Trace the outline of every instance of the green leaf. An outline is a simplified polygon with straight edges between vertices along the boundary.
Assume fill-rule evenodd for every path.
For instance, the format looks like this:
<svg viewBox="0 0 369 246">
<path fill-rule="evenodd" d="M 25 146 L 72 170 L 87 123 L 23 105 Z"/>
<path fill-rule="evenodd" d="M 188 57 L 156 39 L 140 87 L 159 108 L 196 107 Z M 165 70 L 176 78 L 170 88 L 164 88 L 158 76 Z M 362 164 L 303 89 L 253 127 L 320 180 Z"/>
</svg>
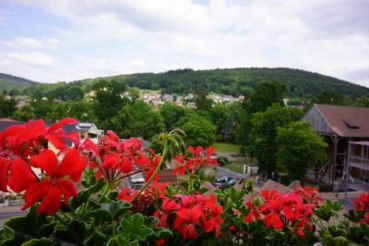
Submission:
<svg viewBox="0 0 369 246">
<path fill-rule="evenodd" d="M 73 197 L 71 204 L 73 209 L 77 209 L 79 207 L 83 204 L 86 203 L 91 195 L 98 192 L 105 184 L 103 179 L 101 179 L 95 184 L 86 190 L 79 192 L 77 196 Z"/>
<path fill-rule="evenodd" d="M 123 201 L 117 200 L 119 201 L 112 201 L 109 203 L 105 203 L 101 205 L 101 208 L 110 212 L 115 220 L 119 218 L 124 214 L 128 212 L 132 205 L 129 203 Z"/>
<path fill-rule="evenodd" d="M 71 204 L 73 209 L 77 209 L 79 207 L 83 204 L 87 202 L 89 198 L 89 193 L 90 195 L 89 191 L 85 190 L 87 191 L 82 191 L 77 194 L 77 196 L 73 197 L 72 202 L 71 200 Z"/>
<path fill-rule="evenodd" d="M 45 246 L 56 245 L 56 242 L 52 239 L 51 238 L 47 238 L 43 237 L 44 238 L 37 239 L 33 239 L 23 243 L 21 246 Z"/>
<path fill-rule="evenodd" d="M 87 233 L 86 226 L 85 222 L 81 222 L 76 220 L 71 220 L 69 224 L 68 225 L 66 230 L 58 230 L 53 233 L 53 236 L 58 239 L 62 241 L 76 243 L 82 243 L 84 240 Z"/>
<path fill-rule="evenodd" d="M 49 237 L 53 231 L 55 226 L 55 222 L 49 222 L 46 215 L 36 215 L 36 207 L 31 207 L 27 215 L 23 217 L 14 217 L 7 220 L 4 224 L 4 228 L 8 228 L 2 234 L 7 236 L 9 242 L 17 243 L 20 244 L 33 238 Z"/>
<path fill-rule="evenodd" d="M 127 218 L 122 218 L 121 221 L 121 226 L 125 235 L 131 239 L 136 239 L 140 241 L 144 241 L 149 236 L 153 235 L 153 230 L 146 226 L 145 223 L 145 219 L 143 215 L 141 214 L 135 214 L 132 216 Z"/>
<path fill-rule="evenodd" d="M 104 209 L 100 209 L 98 210 L 94 210 L 88 213 L 87 212 L 87 216 L 93 217 L 97 223 L 106 221 L 107 222 L 113 221 L 112 220 L 113 218 L 111 213 L 110 212 L 110 211 Z"/>
<path fill-rule="evenodd" d="M 160 227 L 159 229 L 157 226 L 158 222 L 158 218 L 157 218 L 153 216 L 148 216 L 150 217 L 145 217 L 145 223 L 147 226 L 153 230 L 153 236 L 157 237 L 156 238 L 156 239 L 169 237 L 173 235 L 171 231 L 165 228 Z"/>
</svg>

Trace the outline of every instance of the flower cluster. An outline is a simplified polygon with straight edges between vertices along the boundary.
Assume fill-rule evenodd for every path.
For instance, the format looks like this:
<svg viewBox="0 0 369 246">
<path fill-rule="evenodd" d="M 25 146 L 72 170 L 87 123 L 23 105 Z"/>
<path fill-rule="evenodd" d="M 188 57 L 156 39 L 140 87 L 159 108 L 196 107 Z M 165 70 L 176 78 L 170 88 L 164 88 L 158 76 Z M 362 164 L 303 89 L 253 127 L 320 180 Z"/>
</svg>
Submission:
<svg viewBox="0 0 369 246">
<path fill-rule="evenodd" d="M 356 211 L 360 211 L 364 213 L 364 218 L 359 221 L 359 223 L 364 224 L 369 224 L 369 193 L 363 193 L 354 201 L 355 209 Z"/>
<path fill-rule="evenodd" d="M 120 140 L 116 133 L 108 129 L 107 135 L 102 137 L 98 145 L 89 140 L 88 138 L 81 144 L 80 149 L 88 153 L 90 164 L 91 168 L 97 169 L 96 175 L 98 179 L 103 178 L 112 183 L 119 180 L 135 170 L 142 170 L 146 172 L 146 178 L 149 178 L 153 169 L 160 163 L 160 157 L 150 150 L 151 154 L 150 158 L 142 149 L 141 139 L 135 138 Z"/>
<path fill-rule="evenodd" d="M 292 193 L 288 193 L 278 194 L 275 190 L 269 191 L 266 190 L 261 192 L 263 198 L 263 202 L 258 201 L 251 198 L 246 204 L 246 205 L 250 210 L 243 220 L 245 222 L 251 222 L 262 219 L 267 228 L 273 227 L 274 230 L 279 230 L 288 228 L 292 228 L 295 233 L 300 236 L 304 236 L 304 229 L 312 230 L 311 222 L 311 218 L 314 213 L 313 209 L 314 209 L 321 199 L 316 196 L 316 190 L 307 188 L 304 188 Z"/>
<path fill-rule="evenodd" d="M 214 148 L 212 147 L 208 147 L 205 152 L 204 149 L 200 146 L 196 147 L 196 149 L 192 146 L 188 146 L 188 150 L 191 154 L 191 158 L 186 158 L 186 156 L 182 155 L 176 155 L 175 160 L 177 165 L 173 171 L 174 174 L 184 175 L 186 173 L 193 173 L 197 171 L 201 166 L 216 165 L 217 161 L 216 160 L 211 158 L 214 152 Z"/>
<path fill-rule="evenodd" d="M 160 183 L 154 182 L 149 186 L 148 186 L 133 205 L 136 211 L 150 215 L 151 214 L 159 219 L 159 227 L 172 228 L 180 233 L 184 239 L 198 239 L 198 231 L 202 228 L 206 233 L 215 232 L 216 238 L 221 234 L 220 226 L 223 222 L 221 215 L 223 211 L 223 207 L 217 203 L 217 199 L 215 195 L 208 196 L 201 194 L 191 195 L 177 194 L 172 197 L 168 197 L 166 193 L 166 189 L 170 183 Z M 118 199 L 129 202 L 137 192 L 129 189 L 124 189 L 119 194 Z"/>
<path fill-rule="evenodd" d="M 183 239 L 198 239 L 198 230 L 202 228 L 207 233 L 214 231 L 217 238 L 220 234 L 220 226 L 223 222 L 221 215 L 223 211 L 223 207 L 217 203 L 217 199 L 215 195 L 208 196 L 200 194 L 196 195 L 184 195 L 178 194 L 172 199 L 166 197 L 163 200 L 161 210 L 157 210 L 153 215 L 159 218 L 160 224 L 161 226 L 168 227 L 168 218 L 172 216 L 174 218 L 173 229 L 178 231 L 182 235 Z"/>
<path fill-rule="evenodd" d="M 86 160 L 84 156 L 80 154 L 78 150 L 69 148 L 66 143 L 65 139 L 67 138 L 74 142 L 75 146 L 78 146 L 79 135 L 75 131 L 67 135 L 62 127 L 66 124 L 73 124 L 77 121 L 69 117 L 62 120 L 46 128 L 44 120 L 30 121 L 26 123 L 12 126 L 0 133 L 0 190 L 7 191 L 9 186 L 12 191 L 19 193 L 25 191 L 25 204 L 23 208 L 24 210 L 42 199 L 37 211 L 40 213 L 52 214 L 60 209 L 62 198 L 64 198 L 64 204 L 68 203 L 69 198 L 77 194 L 74 182 L 78 182 L 86 165 Z M 57 155 L 51 150 L 53 146 L 58 153 Z M 58 156 L 63 159 L 60 162 Z"/>
</svg>

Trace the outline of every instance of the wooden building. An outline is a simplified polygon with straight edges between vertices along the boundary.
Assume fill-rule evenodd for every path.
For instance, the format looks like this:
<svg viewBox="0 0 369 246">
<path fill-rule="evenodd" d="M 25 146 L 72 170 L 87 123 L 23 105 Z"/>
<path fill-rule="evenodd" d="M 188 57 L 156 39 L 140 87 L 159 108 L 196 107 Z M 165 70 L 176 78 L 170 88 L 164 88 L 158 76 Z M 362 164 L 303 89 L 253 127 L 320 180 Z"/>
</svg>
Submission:
<svg viewBox="0 0 369 246">
<path fill-rule="evenodd" d="M 362 107 L 340 106 L 332 105 L 314 104 L 312 108 L 304 115 L 303 120 L 309 122 L 313 130 L 320 135 L 324 137 L 325 141 L 329 144 L 328 153 L 329 158 L 326 163 L 318 172 L 317 176 L 319 182 L 324 181 L 332 186 L 334 192 L 345 188 L 345 178 L 350 170 L 348 168 L 349 147 L 351 142 L 356 142 L 369 141 L 369 108 Z"/>
<path fill-rule="evenodd" d="M 347 191 L 352 190 L 357 190 L 363 192 L 369 192 L 369 141 L 350 141 L 348 148 L 348 158 L 344 173 L 345 183 L 345 195 L 347 199 Z"/>
</svg>

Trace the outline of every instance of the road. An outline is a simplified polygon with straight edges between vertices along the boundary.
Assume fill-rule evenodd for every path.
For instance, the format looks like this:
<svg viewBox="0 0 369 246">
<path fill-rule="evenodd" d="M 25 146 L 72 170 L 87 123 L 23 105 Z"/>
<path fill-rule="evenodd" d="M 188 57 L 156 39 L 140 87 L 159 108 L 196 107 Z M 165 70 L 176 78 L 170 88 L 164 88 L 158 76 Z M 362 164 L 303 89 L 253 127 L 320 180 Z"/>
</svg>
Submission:
<svg viewBox="0 0 369 246">
<path fill-rule="evenodd" d="M 231 178 L 239 179 L 246 178 L 246 175 L 243 175 L 239 173 L 237 173 L 228 169 L 223 167 L 217 166 L 217 173 L 216 177 L 218 178 L 224 176 L 233 177 Z"/>
</svg>

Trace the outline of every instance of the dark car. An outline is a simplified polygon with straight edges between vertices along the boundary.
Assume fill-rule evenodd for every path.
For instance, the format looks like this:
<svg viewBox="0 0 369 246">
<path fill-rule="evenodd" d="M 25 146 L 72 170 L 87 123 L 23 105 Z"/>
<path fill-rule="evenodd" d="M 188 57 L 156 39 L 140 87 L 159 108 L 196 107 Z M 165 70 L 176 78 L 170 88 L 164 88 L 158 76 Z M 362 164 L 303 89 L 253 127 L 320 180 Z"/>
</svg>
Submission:
<svg viewBox="0 0 369 246">
<path fill-rule="evenodd" d="M 216 179 L 214 183 L 214 186 L 217 188 L 223 189 L 229 187 L 234 186 L 232 185 L 236 184 L 237 180 L 231 177 L 225 176 L 222 177 L 217 179 Z"/>
</svg>

